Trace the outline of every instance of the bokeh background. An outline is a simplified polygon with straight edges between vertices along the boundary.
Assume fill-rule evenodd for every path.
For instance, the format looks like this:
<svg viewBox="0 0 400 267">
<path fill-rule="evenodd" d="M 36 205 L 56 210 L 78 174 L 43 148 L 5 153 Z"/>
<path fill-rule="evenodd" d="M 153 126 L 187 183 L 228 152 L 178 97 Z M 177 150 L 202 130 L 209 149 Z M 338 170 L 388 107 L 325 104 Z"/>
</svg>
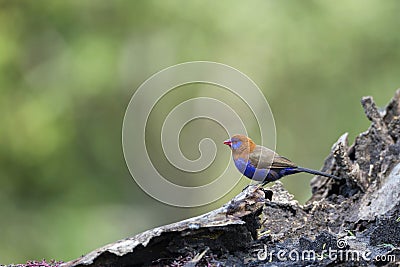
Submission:
<svg viewBox="0 0 400 267">
<path fill-rule="evenodd" d="M 241 4 L 237 1 L 26 1 L 10 1 L 0 0 L 0 264 L 23 262 L 30 259 L 52 258 L 67 261 L 102 245 L 147 229 L 202 213 L 221 205 L 224 200 L 207 206 L 189 209 L 173 207 L 157 202 L 140 190 L 131 177 L 124 161 L 121 144 L 121 129 L 125 109 L 137 87 L 153 74 L 166 67 L 187 61 L 206 60 L 224 63 L 241 70 L 257 83 L 268 100 L 275 117 L 277 132 L 277 151 L 304 166 L 319 169 L 333 144 L 342 133 L 349 132 L 350 143 L 358 133 L 366 130 L 369 124 L 359 103 L 361 96 L 372 95 L 380 107 L 386 104 L 400 84 L 400 3 L 396 1 L 305 1 L 254 1 Z M 282 179 L 285 186 L 301 203 L 310 196 L 309 182 L 312 176 L 300 174 Z M 182 147 L 194 148 L 192 134 L 196 133 L 195 144 L 203 134 L 212 133 L 213 124 L 205 121 L 198 130 L 182 131 Z M 171 109 L 176 103 L 191 97 L 191 93 L 177 93 L 170 95 L 161 114 Z M 149 142 L 159 140 L 158 126 L 150 124 Z M 218 150 L 226 158 L 230 153 L 219 143 Z"/>
</svg>

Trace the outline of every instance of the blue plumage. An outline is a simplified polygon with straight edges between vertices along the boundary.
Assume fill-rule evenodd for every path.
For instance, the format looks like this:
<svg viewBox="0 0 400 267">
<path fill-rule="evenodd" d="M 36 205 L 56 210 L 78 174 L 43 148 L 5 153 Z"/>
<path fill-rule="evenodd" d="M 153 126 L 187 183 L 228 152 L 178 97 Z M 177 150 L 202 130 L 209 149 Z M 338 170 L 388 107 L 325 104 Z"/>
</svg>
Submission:
<svg viewBox="0 0 400 267">
<path fill-rule="evenodd" d="M 228 145 L 231 149 L 234 162 L 237 169 L 247 177 L 254 180 L 261 181 L 265 184 L 269 182 L 275 181 L 285 176 L 301 172 L 306 172 L 311 174 L 324 176 L 340 180 L 340 178 L 333 175 L 310 169 L 300 167 L 295 164 L 286 158 L 279 155 L 268 148 L 256 145 L 251 139 L 243 135 L 234 135 L 233 137 L 225 141 L 224 144 Z"/>
<path fill-rule="evenodd" d="M 237 160 L 234 160 L 235 165 L 239 171 L 245 175 L 245 176 L 258 181 L 264 181 L 264 180 L 268 173 L 268 169 L 257 169 L 254 165 L 242 158 L 238 158 Z"/>
</svg>

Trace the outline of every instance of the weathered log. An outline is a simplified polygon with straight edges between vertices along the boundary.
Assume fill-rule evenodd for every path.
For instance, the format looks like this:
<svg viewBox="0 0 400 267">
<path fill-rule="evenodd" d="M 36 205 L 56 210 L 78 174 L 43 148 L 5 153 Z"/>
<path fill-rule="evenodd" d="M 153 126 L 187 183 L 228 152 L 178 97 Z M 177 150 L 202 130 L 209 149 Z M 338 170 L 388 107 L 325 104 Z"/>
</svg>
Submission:
<svg viewBox="0 0 400 267">
<path fill-rule="evenodd" d="M 280 266 L 295 265 L 326 266 L 331 265 L 354 266 L 363 265 L 398 266 L 400 261 L 400 91 L 399 89 L 385 110 L 379 110 L 371 97 L 364 97 L 361 102 L 367 117 L 371 122 L 369 129 L 357 136 L 353 145 L 348 146 L 347 133 L 342 135 L 332 147 L 330 154 L 325 161 L 322 170 L 341 177 L 340 181 L 323 177 L 314 177 L 311 182 L 312 196 L 306 205 L 301 205 L 285 190 L 279 181 L 266 190 L 258 186 L 250 186 L 224 206 L 201 216 L 153 229 L 105 246 L 79 258 L 63 264 L 64 267 L 81 266 L 140 266 L 144 265 L 161 266 L 233 266 L 254 266 L 263 265 Z M 358 257 L 349 258 L 351 253 Z"/>
</svg>

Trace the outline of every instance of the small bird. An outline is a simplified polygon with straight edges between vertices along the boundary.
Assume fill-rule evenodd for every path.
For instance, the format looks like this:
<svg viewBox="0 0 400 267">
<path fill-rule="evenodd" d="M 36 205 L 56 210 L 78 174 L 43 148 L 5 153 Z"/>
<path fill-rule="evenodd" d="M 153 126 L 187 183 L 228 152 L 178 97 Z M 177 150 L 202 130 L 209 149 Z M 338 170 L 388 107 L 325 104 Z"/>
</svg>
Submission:
<svg viewBox="0 0 400 267">
<path fill-rule="evenodd" d="M 232 155 L 236 168 L 247 177 L 254 180 L 261 181 L 263 185 L 277 180 L 285 176 L 302 172 L 318 175 L 340 180 L 340 178 L 336 176 L 315 170 L 310 169 L 297 166 L 297 165 L 288 159 L 279 155 L 275 152 L 265 147 L 257 145 L 249 138 L 244 135 L 234 135 L 223 143 L 232 149 Z"/>
</svg>

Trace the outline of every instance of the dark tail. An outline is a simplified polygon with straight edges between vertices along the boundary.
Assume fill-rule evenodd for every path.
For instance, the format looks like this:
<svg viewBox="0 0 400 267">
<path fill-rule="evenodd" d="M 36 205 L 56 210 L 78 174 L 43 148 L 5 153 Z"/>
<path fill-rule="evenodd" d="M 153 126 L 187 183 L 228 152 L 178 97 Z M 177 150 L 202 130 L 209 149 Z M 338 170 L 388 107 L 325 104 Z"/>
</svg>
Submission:
<svg viewBox="0 0 400 267">
<path fill-rule="evenodd" d="M 341 180 L 342 178 L 326 173 L 311 169 L 301 167 L 297 167 L 296 170 L 300 172 L 304 172 L 316 175 L 323 176 L 331 178 L 338 180 Z"/>
</svg>

